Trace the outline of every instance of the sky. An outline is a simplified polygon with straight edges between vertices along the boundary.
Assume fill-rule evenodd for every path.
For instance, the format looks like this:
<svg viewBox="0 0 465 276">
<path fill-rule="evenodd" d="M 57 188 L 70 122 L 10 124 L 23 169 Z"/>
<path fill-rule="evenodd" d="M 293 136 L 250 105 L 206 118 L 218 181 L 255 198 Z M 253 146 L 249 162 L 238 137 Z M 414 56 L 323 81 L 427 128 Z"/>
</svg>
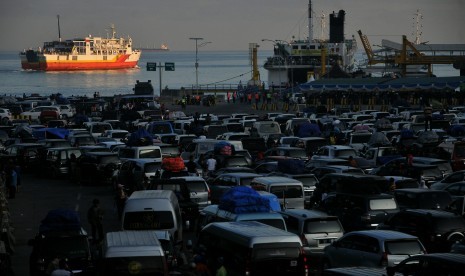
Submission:
<svg viewBox="0 0 465 276">
<path fill-rule="evenodd" d="M 165 42 L 173 51 L 189 51 L 195 49 L 195 41 L 188 39 L 192 37 L 204 38 L 203 42 L 212 42 L 203 46 L 201 50 L 217 51 L 226 50 L 248 50 L 249 43 L 258 43 L 261 49 L 272 50 L 272 43 L 261 39 L 278 40 L 304 39 L 308 37 L 307 0 L 73 0 L 0 0 L 0 32 L 2 36 L 0 51 L 15 51 L 42 46 L 43 42 L 58 39 L 57 15 L 60 15 L 61 35 L 63 39 L 67 39 L 89 35 L 106 37 L 110 24 L 115 24 L 118 35 L 131 37 L 136 47 L 159 46 Z M 414 36 L 415 14 L 419 8 L 423 18 L 420 22 L 422 26 L 421 42 L 452 44 L 465 44 L 465 0 L 313 0 L 313 14 L 314 37 L 321 37 L 320 16 L 326 14 L 326 30 L 323 35 L 328 37 L 329 15 L 342 9 L 346 12 L 345 36 L 350 37 L 354 35 L 362 48 L 357 32 L 359 30 L 366 34 L 371 44 L 376 45 L 383 39 L 400 42 L 403 34 L 413 42 Z"/>
</svg>

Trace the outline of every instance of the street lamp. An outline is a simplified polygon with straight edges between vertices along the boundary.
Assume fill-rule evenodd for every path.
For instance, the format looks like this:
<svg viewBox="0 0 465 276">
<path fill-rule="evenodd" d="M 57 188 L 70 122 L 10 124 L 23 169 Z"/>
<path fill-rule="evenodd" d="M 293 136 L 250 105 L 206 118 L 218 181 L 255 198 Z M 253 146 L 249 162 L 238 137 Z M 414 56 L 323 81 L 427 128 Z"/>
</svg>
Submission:
<svg viewBox="0 0 465 276">
<path fill-rule="evenodd" d="M 198 63 L 199 59 L 198 58 L 198 48 L 202 47 L 212 42 L 204 42 L 200 44 L 198 42 L 204 39 L 205 38 L 196 37 L 192 37 L 194 38 L 188 38 L 191 40 L 195 40 L 196 44 L 196 50 L 195 54 L 196 56 L 195 61 L 196 79 L 196 87 L 197 95 L 199 94 L 198 89 L 199 85 L 198 84 Z"/>
</svg>

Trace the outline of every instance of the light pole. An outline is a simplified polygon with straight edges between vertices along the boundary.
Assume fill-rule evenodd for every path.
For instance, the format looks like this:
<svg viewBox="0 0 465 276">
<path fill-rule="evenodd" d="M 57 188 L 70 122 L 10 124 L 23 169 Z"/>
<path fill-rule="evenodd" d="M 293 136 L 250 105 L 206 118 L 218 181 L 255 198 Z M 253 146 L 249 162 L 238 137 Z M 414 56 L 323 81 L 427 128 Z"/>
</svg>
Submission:
<svg viewBox="0 0 465 276">
<path fill-rule="evenodd" d="M 195 61 L 196 79 L 196 90 L 197 96 L 199 93 L 198 88 L 199 90 L 198 77 L 198 65 L 199 67 L 198 60 L 199 62 L 198 55 L 198 48 L 199 48 L 208 44 L 212 42 L 206 42 L 199 44 L 198 45 L 198 41 L 200 41 L 204 39 L 204 38 L 197 37 L 188 38 L 191 40 L 195 40 L 196 45 L 195 52 Z"/>
</svg>

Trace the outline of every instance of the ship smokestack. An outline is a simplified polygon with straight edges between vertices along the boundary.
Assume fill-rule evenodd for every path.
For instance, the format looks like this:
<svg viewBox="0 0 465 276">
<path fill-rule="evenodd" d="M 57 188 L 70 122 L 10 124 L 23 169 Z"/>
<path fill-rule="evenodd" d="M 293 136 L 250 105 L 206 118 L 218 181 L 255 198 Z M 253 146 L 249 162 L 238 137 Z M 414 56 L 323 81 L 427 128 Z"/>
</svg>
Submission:
<svg viewBox="0 0 465 276">
<path fill-rule="evenodd" d="M 58 27 L 59 42 L 63 41 L 62 40 L 61 37 L 60 22 L 60 17 L 61 16 L 57 15 Z"/>
<path fill-rule="evenodd" d="M 345 16 L 345 12 L 344 10 L 340 10 L 337 14 L 334 11 L 330 16 L 330 35 L 329 40 L 330 38 L 330 43 L 339 43 L 344 41 L 344 32 Z"/>
<path fill-rule="evenodd" d="M 312 13 L 312 4 L 311 0 L 309 0 L 308 9 L 308 31 L 309 33 L 308 38 L 309 42 L 312 42 L 313 38 L 313 30 Z"/>
</svg>

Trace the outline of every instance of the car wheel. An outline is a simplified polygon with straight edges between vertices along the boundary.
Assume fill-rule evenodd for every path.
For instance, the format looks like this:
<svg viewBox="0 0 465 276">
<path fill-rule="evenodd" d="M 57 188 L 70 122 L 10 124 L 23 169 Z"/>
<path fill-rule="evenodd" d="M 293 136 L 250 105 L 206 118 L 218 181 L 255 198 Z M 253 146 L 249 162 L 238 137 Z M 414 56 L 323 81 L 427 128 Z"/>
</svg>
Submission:
<svg viewBox="0 0 465 276">
<path fill-rule="evenodd" d="M 464 235 L 463 234 L 458 232 L 453 232 L 455 233 L 451 233 L 447 238 L 447 241 L 450 243 L 454 243 L 458 241 L 461 241 L 464 237 Z"/>
<path fill-rule="evenodd" d="M 8 125 L 9 119 L 8 117 L 5 117 L 1 119 L 1 123 L 4 125 Z"/>
</svg>

